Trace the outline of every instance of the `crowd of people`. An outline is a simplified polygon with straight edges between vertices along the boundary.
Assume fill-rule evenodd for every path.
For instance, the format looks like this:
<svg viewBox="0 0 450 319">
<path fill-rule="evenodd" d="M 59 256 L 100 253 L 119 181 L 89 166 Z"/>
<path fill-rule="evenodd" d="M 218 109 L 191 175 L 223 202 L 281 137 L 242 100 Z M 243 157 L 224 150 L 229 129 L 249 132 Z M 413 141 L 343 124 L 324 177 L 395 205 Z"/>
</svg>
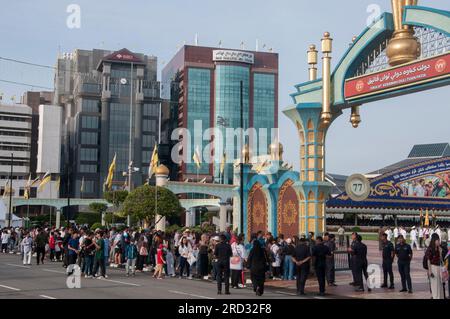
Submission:
<svg viewBox="0 0 450 319">
<path fill-rule="evenodd" d="M 320 296 L 326 293 L 326 286 L 336 286 L 335 273 L 335 254 L 337 249 L 346 249 L 349 255 L 355 291 L 364 291 L 364 277 L 370 292 L 367 253 L 367 246 L 363 243 L 361 234 L 353 233 L 351 237 L 352 241 L 347 249 L 344 241 L 345 231 L 342 226 L 338 229 L 337 234 L 325 233 L 321 236 L 314 236 L 314 233 L 286 238 L 280 233 L 276 238 L 269 232 L 260 231 L 251 235 L 247 242 L 242 235 L 234 232 L 229 228 L 223 233 L 196 233 L 187 229 L 170 234 L 152 229 L 117 228 L 92 230 L 87 227 L 79 227 L 71 226 L 58 229 L 51 227 L 43 229 L 38 227 L 28 230 L 21 228 L 6 228 L 2 230 L 1 240 L 3 253 L 13 253 L 22 254 L 23 265 L 31 265 L 32 256 L 35 256 L 37 265 L 47 262 L 60 262 L 69 272 L 74 271 L 72 265 L 78 265 L 84 278 L 107 278 L 107 268 L 124 268 L 125 276 L 135 276 L 136 272 L 148 271 L 157 279 L 172 277 L 209 280 L 217 282 L 217 293 L 222 294 L 223 285 L 225 294 L 230 294 L 230 290 L 246 287 L 248 274 L 257 296 L 263 295 L 265 280 L 269 278 L 275 280 L 296 280 L 298 295 L 305 295 L 305 282 L 313 276 L 318 282 Z M 382 255 L 383 281 L 383 288 L 394 289 L 393 261 L 397 258 L 402 287 L 401 292 L 412 292 L 412 283 L 410 273 L 410 265 L 413 254 L 413 248 L 420 249 L 425 248 L 424 267 L 427 271 L 433 298 L 439 299 L 443 297 L 442 284 L 448 280 L 443 271 L 445 261 L 448 269 L 447 229 L 413 227 L 408 234 L 405 229 L 397 227 L 393 229 L 380 228 L 380 250 Z M 406 240 L 409 235 L 411 246 Z"/>
</svg>

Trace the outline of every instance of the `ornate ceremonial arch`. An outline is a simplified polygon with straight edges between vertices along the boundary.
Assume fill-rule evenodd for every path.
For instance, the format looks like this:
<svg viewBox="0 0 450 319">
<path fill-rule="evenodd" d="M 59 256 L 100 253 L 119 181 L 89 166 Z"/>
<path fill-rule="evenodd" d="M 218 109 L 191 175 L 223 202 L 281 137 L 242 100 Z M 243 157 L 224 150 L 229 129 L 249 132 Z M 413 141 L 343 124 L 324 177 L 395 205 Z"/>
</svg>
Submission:
<svg viewBox="0 0 450 319">
<path fill-rule="evenodd" d="M 332 39 L 328 31 L 323 35 L 321 51 L 323 55 L 322 78 L 317 78 L 318 51 L 314 45 L 310 46 L 308 53 L 309 81 L 295 86 L 296 92 L 290 95 L 295 103 L 283 111 L 296 125 L 300 141 L 300 169 L 299 179 L 292 186 L 298 194 L 299 204 L 297 208 L 299 219 L 299 227 L 301 234 L 310 231 L 321 234 L 325 229 L 325 202 L 331 190 L 331 184 L 325 181 L 325 140 L 327 131 L 331 123 L 347 108 L 351 109 L 350 123 L 356 128 L 360 122 L 359 108 L 362 104 L 407 94 L 431 89 L 450 84 L 450 12 L 416 5 L 418 0 L 392 0 L 392 13 L 384 13 L 369 27 L 364 30 L 359 36 L 354 38 L 351 46 L 340 60 L 332 73 L 331 68 Z M 277 213 L 278 221 L 282 221 L 283 208 L 279 205 Z M 279 225 L 278 231 L 282 230 Z"/>
</svg>

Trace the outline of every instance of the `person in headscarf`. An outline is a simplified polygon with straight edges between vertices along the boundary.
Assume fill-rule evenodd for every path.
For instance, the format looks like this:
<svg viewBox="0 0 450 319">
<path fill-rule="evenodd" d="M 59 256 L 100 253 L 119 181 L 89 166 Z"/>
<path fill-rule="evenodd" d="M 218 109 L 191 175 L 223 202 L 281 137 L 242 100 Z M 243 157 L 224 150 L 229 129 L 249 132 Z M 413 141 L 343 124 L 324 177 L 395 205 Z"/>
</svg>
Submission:
<svg viewBox="0 0 450 319">
<path fill-rule="evenodd" d="M 264 292 L 264 286 L 266 270 L 268 262 L 268 259 L 264 249 L 262 248 L 260 243 L 258 240 L 254 240 L 253 245 L 248 258 L 248 266 L 250 270 L 251 278 L 253 286 L 253 289 L 257 296 L 262 296 Z"/>
</svg>

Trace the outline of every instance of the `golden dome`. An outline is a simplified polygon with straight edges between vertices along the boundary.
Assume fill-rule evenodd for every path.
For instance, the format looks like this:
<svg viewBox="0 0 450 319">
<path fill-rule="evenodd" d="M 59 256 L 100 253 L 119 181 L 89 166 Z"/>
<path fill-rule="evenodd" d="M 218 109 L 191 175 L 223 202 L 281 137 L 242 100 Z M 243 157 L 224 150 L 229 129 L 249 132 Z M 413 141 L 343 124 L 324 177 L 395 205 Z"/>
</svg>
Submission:
<svg viewBox="0 0 450 319">
<path fill-rule="evenodd" d="M 283 145 L 279 142 L 275 142 L 269 145 L 269 154 L 271 155 L 271 159 L 274 160 L 282 160 L 283 150 Z"/>
<path fill-rule="evenodd" d="M 169 170 L 165 165 L 161 164 L 162 165 L 159 165 L 156 169 L 155 173 L 158 175 L 169 175 L 170 171 Z"/>
</svg>

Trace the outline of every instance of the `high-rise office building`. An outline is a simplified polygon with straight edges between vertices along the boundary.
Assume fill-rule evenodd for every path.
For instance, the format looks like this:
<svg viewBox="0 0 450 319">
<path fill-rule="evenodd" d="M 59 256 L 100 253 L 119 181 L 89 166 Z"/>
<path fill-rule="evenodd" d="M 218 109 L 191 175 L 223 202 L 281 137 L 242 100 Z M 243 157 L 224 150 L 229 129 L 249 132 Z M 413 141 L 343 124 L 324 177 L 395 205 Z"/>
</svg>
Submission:
<svg viewBox="0 0 450 319">
<path fill-rule="evenodd" d="M 109 166 L 116 154 L 116 173 L 113 180 L 113 188 L 120 188 L 124 186 L 126 178 L 122 173 L 128 171 L 131 154 L 132 166 L 140 170 L 132 175 L 132 184 L 137 187 L 145 181 L 152 151 L 158 138 L 160 105 L 159 83 L 157 79 L 157 58 L 123 49 L 115 52 L 103 50 L 78 50 L 73 53 L 63 55 L 58 59 L 55 80 L 55 103 L 64 106 L 63 160 L 63 184 L 67 183 L 67 176 L 70 176 L 71 196 L 90 198 L 101 197 Z"/>
<path fill-rule="evenodd" d="M 243 85 L 242 103 L 243 107 L 243 130 L 250 128 L 261 129 L 267 129 L 267 135 L 259 135 L 258 148 L 261 154 L 253 154 L 254 156 L 267 154 L 268 146 L 272 140 L 272 129 L 278 127 L 278 53 L 260 52 L 184 45 L 180 50 L 164 68 L 162 72 L 162 97 L 170 102 L 170 114 L 163 117 L 168 119 L 164 124 L 169 133 L 165 141 L 172 147 L 177 143 L 170 140 L 170 132 L 177 128 L 187 128 L 191 134 L 191 140 L 187 150 L 184 146 L 181 150 L 186 161 L 179 165 L 173 164 L 171 168 L 173 178 L 180 180 L 190 179 L 195 180 L 205 179 L 209 182 L 216 182 L 233 183 L 233 163 L 226 164 L 224 174 L 220 174 L 220 165 L 217 160 L 222 154 L 214 154 L 214 146 L 212 151 L 207 148 L 207 144 L 217 145 L 218 137 L 214 137 L 216 141 L 208 140 L 198 141 L 198 137 L 193 136 L 195 127 L 200 127 L 202 132 L 208 128 L 218 128 L 222 133 L 224 144 L 231 141 L 225 141 L 227 128 L 241 128 L 241 81 Z M 196 149 L 200 151 L 205 150 L 201 157 L 215 156 L 215 163 L 207 163 L 203 161 L 199 168 L 191 159 Z M 241 151 L 236 149 L 231 158 L 239 158 Z M 230 162 L 230 154 L 227 155 Z"/>
</svg>

